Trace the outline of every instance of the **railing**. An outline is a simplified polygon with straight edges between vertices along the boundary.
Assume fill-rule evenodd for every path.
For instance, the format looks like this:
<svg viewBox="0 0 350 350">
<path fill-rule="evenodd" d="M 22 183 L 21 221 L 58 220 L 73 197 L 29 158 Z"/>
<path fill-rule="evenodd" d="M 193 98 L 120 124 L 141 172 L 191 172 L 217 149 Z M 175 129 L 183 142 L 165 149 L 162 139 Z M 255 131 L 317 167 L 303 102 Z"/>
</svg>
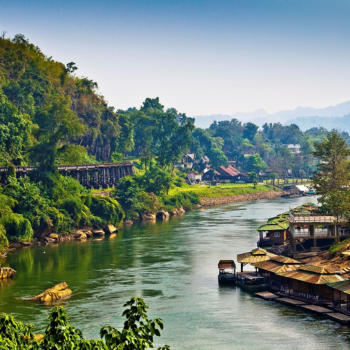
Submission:
<svg viewBox="0 0 350 350">
<path fill-rule="evenodd" d="M 296 216 L 291 213 L 289 215 L 289 222 L 293 223 L 297 223 L 304 224 L 302 223 L 308 224 L 313 223 L 317 224 L 321 224 L 323 223 L 328 224 L 333 223 L 337 221 L 337 218 L 333 216 L 321 216 L 309 215 L 311 216 L 304 215 L 300 216 Z M 339 221 L 344 221 L 344 219 L 340 217 Z"/>
<path fill-rule="evenodd" d="M 129 166 L 133 166 L 133 162 L 123 162 L 119 163 L 107 163 L 87 164 L 65 165 L 57 165 L 58 171 L 86 170 L 102 168 L 118 167 Z M 33 170 L 37 167 L 33 166 L 15 166 L 16 172 L 28 172 Z M 8 167 L 0 167 L 0 173 L 7 173 L 8 171 Z"/>
</svg>

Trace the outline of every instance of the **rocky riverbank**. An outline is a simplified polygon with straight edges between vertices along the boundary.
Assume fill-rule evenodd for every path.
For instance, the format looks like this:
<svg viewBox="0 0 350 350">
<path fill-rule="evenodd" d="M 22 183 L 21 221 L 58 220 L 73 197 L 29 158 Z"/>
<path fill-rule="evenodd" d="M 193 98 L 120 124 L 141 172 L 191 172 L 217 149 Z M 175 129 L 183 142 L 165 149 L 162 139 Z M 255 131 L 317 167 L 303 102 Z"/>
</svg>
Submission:
<svg viewBox="0 0 350 350">
<path fill-rule="evenodd" d="M 205 197 L 201 198 L 201 205 L 204 206 L 210 206 L 226 204 L 240 202 L 256 200 L 261 199 L 271 199 L 279 197 L 280 197 L 286 192 L 280 191 L 269 191 L 265 192 L 261 192 L 249 194 L 245 194 L 228 196 L 224 196 L 217 198 L 207 198 Z"/>
</svg>

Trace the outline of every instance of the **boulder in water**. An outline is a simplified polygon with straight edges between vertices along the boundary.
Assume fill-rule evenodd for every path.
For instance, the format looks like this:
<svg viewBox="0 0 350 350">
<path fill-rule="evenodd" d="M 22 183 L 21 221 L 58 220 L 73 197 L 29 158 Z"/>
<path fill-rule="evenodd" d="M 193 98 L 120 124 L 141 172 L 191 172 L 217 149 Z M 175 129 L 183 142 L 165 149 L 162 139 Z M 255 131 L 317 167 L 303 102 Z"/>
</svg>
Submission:
<svg viewBox="0 0 350 350">
<path fill-rule="evenodd" d="M 107 233 L 111 234 L 116 233 L 118 232 L 118 228 L 117 228 L 113 225 L 112 224 L 107 224 L 106 227 L 105 231 L 106 229 Z"/>
<path fill-rule="evenodd" d="M 142 221 L 145 221 L 156 220 L 156 215 L 153 213 L 149 212 L 145 212 L 141 214 Z"/>
<path fill-rule="evenodd" d="M 104 236 L 105 234 L 104 230 L 100 229 L 95 229 L 97 230 L 93 230 L 92 232 L 94 236 Z"/>
<path fill-rule="evenodd" d="M 63 283 L 58 284 L 53 287 L 46 290 L 42 293 L 32 298 L 33 299 L 42 302 L 46 302 L 55 301 L 66 297 L 72 294 L 72 290 L 68 289 L 67 283 L 65 282 L 61 282 Z"/>
<path fill-rule="evenodd" d="M 163 210 L 159 210 L 156 214 L 156 218 L 161 220 L 165 220 L 169 218 L 170 216 L 169 212 Z"/>
<path fill-rule="evenodd" d="M 0 279 L 10 278 L 14 277 L 17 272 L 13 269 L 9 267 L 0 267 Z"/>
</svg>

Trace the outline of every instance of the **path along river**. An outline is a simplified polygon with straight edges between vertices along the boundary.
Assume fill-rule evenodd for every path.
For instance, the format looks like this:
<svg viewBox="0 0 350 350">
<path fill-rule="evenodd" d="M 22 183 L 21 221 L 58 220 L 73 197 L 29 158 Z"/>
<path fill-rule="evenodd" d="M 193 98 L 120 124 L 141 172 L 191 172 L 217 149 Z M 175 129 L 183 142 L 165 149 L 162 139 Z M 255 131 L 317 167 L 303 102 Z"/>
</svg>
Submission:
<svg viewBox="0 0 350 350">
<path fill-rule="evenodd" d="M 256 229 L 270 217 L 310 200 L 316 202 L 316 198 L 296 198 L 292 199 L 276 198 L 277 199 L 232 204 L 188 213 L 181 217 L 154 224 L 136 225 L 125 229 L 117 235 L 100 241 L 72 242 L 18 251 L 10 254 L 4 265 L 10 265 L 19 272 L 14 280 L 0 282 L 0 311 L 11 314 L 23 321 L 36 323 L 36 333 L 42 332 L 51 307 L 24 300 L 24 298 L 36 294 L 57 283 L 66 281 L 74 293 L 72 297 L 62 303 L 67 309 L 72 323 L 83 330 L 85 337 L 97 339 L 100 326 L 108 324 L 122 328 L 122 304 L 134 295 L 143 297 L 150 306 L 150 316 L 163 318 L 166 327 L 156 345 L 169 344 L 173 350 L 245 349 L 350 349 L 350 330 L 329 320 L 289 307 L 256 298 L 234 287 L 219 287 L 217 281 L 217 264 L 220 259 L 236 259 L 236 255 L 256 247 L 257 235 Z"/>
</svg>

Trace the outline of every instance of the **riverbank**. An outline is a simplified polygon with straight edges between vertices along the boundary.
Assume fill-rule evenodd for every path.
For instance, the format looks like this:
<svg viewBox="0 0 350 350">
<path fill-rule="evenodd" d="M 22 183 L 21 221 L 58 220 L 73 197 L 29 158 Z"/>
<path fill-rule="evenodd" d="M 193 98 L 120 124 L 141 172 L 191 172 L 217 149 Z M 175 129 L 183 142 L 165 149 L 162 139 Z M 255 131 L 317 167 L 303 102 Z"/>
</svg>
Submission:
<svg viewBox="0 0 350 350">
<path fill-rule="evenodd" d="M 184 192 L 193 192 L 198 194 L 200 199 L 200 205 L 196 205 L 196 208 L 214 206 L 232 203 L 258 200 L 261 199 L 271 199 L 280 197 L 285 193 L 278 188 L 267 185 L 254 186 L 249 184 L 241 185 L 229 184 L 218 186 L 200 186 L 185 188 L 180 188 L 172 193 L 173 194 Z M 61 234 L 51 233 L 44 237 L 36 237 L 32 242 L 19 242 L 11 243 L 4 253 L 20 249 L 27 248 L 34 245 L 46 245 L 77 240 L 79 241 L 89 239 L 100 239 L 101 236 L 92 237 L 92 235 L 82 236 L 80 232 L 87 232 L 95 230 L 104 230 L 106 235 L 111 234 L 106 227 L 77 227 L 74 232 L 66 234 Z M 145 213 L 137 220 L 126 220 L 118 227 L 114 233 L 116 233 L 125 226 L 129 226 L 138 221 L 149 221 L 164 220 L 176 215 L 182 215 L 192 209 L 180 207 L 175 210 L 166 211 L 162 209 L 155 213 Z M 109 197 L 111 192 L 110 190 L 95 192 L 94 195 Z"/>
<path fill-rule="evenodd" d="M 280 197 L 285 193 L 282 191 L 271 190 L 267 192 L 250 193 L 246 194 L 228 196 L 224 196 L 216 198 L 206 197 L 201 198 L 201 205 L 204 206 L 211 206 L 220 205 L 239 202 L 249 201 L 263 199 L 271 199 L 279 197 Z"/>
</svg>

